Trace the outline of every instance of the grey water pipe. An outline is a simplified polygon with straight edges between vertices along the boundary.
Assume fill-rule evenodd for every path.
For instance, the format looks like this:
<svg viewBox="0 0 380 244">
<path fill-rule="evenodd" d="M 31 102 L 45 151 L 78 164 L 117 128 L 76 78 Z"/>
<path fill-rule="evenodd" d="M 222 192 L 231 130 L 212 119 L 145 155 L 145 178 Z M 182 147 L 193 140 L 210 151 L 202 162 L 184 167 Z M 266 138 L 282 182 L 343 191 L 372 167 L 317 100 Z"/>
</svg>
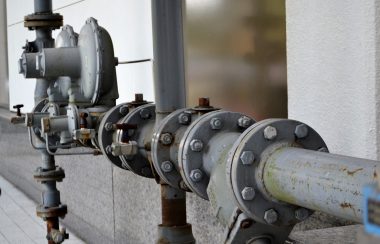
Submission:
<svg viewBox="0 0 380 244">
<path fill-rule="evenodd" d="M 363 198 L 362 188 L 367 184 L 377 182 L 380 172 L 380 162 L 376 161 L 331 154 L 291 147 L 278 149 L 266 160 L 263 174 L 264 188 L 271 196 L 278 200 L 307 208 L 324 212 L 339 217 L 357 222 L 362 222 L 363 204 Z"/>
<path fill-rule="evenodd" d="M 184 0 L 152 0 L 152 19 L 153 33 L 154 55 L 153 61 L 154 77 L 154 88 L 156 108 L 156 125 L 158 125 L 165 116 L 176 110 L 186 106 L 185 76 L 184 53 L 183 28 L 183 12 L 185 3 Z M 162 223 L 158 229 L 158 238 L 157 243 L 196 243 L 192 233 L 191 227 L 186 220 L 186 196 L 185 192 L 162 183 L 161 186 L 161 199 Z"/>
</svg>

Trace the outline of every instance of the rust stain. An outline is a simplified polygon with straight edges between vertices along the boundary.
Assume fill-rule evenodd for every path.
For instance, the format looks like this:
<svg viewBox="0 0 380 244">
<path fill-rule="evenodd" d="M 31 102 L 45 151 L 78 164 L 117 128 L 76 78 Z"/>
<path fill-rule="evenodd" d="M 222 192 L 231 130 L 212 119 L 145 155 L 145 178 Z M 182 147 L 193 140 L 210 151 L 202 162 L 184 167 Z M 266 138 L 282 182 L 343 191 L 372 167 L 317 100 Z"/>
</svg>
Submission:
<svg viewBox="0 0 380 244">
<path fill-rule="evenodd" d="M 349 203 L 345 202 L 340 204 L 341 208 L 353 208 L 353 206 Z"/>
<path fill-rule="evenodd" d="M 351 171 L 347 171 L 347 174 L 350 176 L 354 176 L 354 174 L 358 172 L 363 170 L 363 168 L 361 168 Z"/>
<path fill-rule="evenodd" d="M 376 170 L 375 170 L 373 175 L 374 179 L 377 179 L 378 176 Z"/>
</svg>

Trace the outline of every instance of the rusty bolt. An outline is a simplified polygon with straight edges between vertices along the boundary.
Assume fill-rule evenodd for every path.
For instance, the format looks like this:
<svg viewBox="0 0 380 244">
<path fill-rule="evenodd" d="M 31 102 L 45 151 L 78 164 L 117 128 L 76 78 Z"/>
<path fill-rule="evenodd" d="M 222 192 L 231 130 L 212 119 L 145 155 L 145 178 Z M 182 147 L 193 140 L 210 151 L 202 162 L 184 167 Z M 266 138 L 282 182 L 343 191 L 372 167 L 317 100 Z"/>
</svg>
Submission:
<svg viewBox="0 0 380 244">
<path fill-rule="evenodd" d="M 277 129 L 275 127 L 271 126 L 267 126 L 264 130 L 264 135 L 265 139 L 270 140 L 272 140 L 276 138 L 277 136 Z"/>
<path fill-rule="evenodd" d="M 124 105 L 119 108 L 119 112 L 122 116 L 126 116 L 129 112 L 129 109 L 127 105 Z"/>
<path fill-rule="evenodd" d="M 245 219 L 241 221 L 240 226 L 241 229 L 246 229 L 250 227 L 251 225 L 252 227 L 253 221 L 252 219 Z"/>
<path fill-rule="evenodd" d="M 201 180 L 203 177 L 203 172 L 199 169 L 194 169 L 196 170 L 192 170 L 190 173 L 190 177 L 193 182 L 197 182 L 201 181 Z"/>
<path fill-rule="evenodd" d="M 151 115 L 150 111 L 146 109 L 141 109 L 140 113 L 140 117 L 143 119 L 149 119 Z"/>
<path fill-rule="evenodd" d="M 169 133 L 165 133 L 161 134 L 160 138 L 160 142 L 164 145 L 169 145 L 173 142 L 173 138 L 171 134 Z"/>
<path fill-rule="evenodd" d="M 210 106 L 210 102 L 209 98 L 205 97 L 202 97 L 198 99 L 198 106 L 201 107 L 208 107 Z"/>
<path fill-rule="evenodd" d="M 190 147 L 192 151 L 198 152 L 202 151 L 203 147 L 203 143 L 202 141 L 197 139 L 193 139 L 190 143 Z"/>
<path fill-rule="evenodd" d="M 300 208 L 295 211 L 295 216 L 297 220 L 302 221 L 306 220 L 309 216 L 309 210 L 308 210 L 304 208 Z"/>
<path fill-rule="evenodd" d="M 223 123 L 222 123 L 221 119 L 217 118 L 212 118 L 210 122 L 211 128 L 214 130 L 219 130 L 223 127 Z"/>
<path fill-rule="evenodd" d="M 168 173 L 172 171 L 174 167 L 173 168 L 173 164 L 169 161 L 166 161 L 161 164 L 161 168 L 163 172 Z"/>
<path fill-rule="evenodd" d="M 240 158 L 243 165 L 252 165 L 255 159 L 255 157 L 252 151 L 245 151 L 241 154 Z"/>
<path fill-rule="evenodd" d="M 241 195 L 242 193 L 242 198 L 247 201 L 250 201 L 254 199 L 255 197 L 255 191 L 253 187 L 246 187 L 242 190 Z"/>
<path fill-rule="evenodd" d="M 182 113 L 178 116 L 178 120 L 180 124 L 187 125 L 191 122 L 191 118 L 190 114 L 186 113 Z"/>
<path fill-rule="evenodd" d="M 268 224 L 272 224 L 276 222 L 278 219 L 278 214 L 275 209 L 270 209 L 266 211 L 265 211 L 264 215 L 264 219 Z"/>
<path fill-rule="evenodd" d="M 113 130 L 113 123 L 109 122 L 107 122 L 104 127 L 106 131 L 110 131 Z"/>
<path fill-rule="evenodd" d="M 238 121 L 238 126 L 243 128 L 247 128 L 252 125 L 252 121 L 253 123 L 252 119 L 246 116 L 243 116 L 239 118 Z"/>
<path fill-rule="evenodd" d="M 108 154 L 112 154 L 112 147 L 113 146 L 109 145 L 105 148 L 106 153 Z"/>
<path fill-rule="evenodd" d="M 143 94 L 139 93 L 136 93 L 135 96 L 135 102 L 143 102 L 144 100 Z"/>
<path fill-rule="evenodd" d="M 307 137 L 308 135 L 308 129 L 307 125 L 303 124 L 299 124 L 301 125 L 297 125 L 295 129 L 295 132 L 294 132 L 297 138 L 301 139 Z"/>
</svg>

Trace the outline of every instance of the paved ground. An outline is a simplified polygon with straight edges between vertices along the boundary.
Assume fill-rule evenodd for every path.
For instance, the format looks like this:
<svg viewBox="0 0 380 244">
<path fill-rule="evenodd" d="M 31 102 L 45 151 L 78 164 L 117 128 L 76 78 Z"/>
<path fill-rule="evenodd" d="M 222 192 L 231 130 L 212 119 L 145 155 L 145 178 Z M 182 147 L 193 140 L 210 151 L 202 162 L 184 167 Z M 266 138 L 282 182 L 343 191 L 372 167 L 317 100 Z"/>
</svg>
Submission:
<svg viewBox="0 0 380 244">
<path fill-rule="evenodd" d="M 41 219 L 36 216 L 35 211 L 36 203 L 35 203 L 13 185 L 0 176 L 0 187 L 2 191 L 0 198 L 0 244 L 47 244 L 46 235 L 45 224 Z M 68 231 L 70 235 L 70 239 L 64 242 L 66 244 L 84 244 L 84 242 Z"/>
</svg>

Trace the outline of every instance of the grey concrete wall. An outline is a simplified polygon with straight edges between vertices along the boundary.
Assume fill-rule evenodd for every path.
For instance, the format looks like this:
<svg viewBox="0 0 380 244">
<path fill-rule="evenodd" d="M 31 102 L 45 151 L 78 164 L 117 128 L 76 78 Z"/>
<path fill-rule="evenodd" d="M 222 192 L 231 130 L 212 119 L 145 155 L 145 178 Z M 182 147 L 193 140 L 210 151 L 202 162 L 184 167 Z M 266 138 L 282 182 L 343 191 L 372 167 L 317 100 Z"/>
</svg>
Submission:
<svg viewBox="0 0 380 244">
<path fill-rule="evenodd" d="M 159 187 L 154 180 L 145 179 L 123 170 L 114 167 L 101 156 L 96 157 L 90 156 L 77 156 L 73 157 L 56 157 L 57 164 L 65 169 L 66 177 L 63 182 L 58 184 L 61 195 L 62 202 L 68 205 L 68 214 L 63 222 L 69 226 L 72 231 L 89 243 L 101 244 L 114 243 L 154 243 L 156 235 L 156 226 L 160 221 L 160 204 Z M 8 121 L 10 114 L 0 109 L 0 174 L 36 201 L 40 200 L 42 187 L 33 180 L 33 172 L 40 163 L 40 157 L 38 152 L 34 151 L 28 143 L 26 128 L 13 126 Z M 192 194 L 188 194 L 188 212 L 189 222 L 194 223 L 193 228 L 198 243 L 222 243 L 223 229 L 212 215 L 208 202 L 203 200 Z"/>
</svg>

